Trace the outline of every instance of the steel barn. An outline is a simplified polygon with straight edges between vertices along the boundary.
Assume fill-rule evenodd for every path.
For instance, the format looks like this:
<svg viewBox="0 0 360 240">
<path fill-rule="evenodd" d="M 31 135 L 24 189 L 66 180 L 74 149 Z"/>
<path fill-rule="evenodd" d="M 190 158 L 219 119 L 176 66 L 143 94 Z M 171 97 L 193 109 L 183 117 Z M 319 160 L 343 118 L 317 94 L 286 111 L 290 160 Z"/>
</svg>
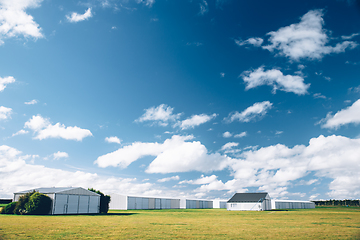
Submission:
<svg viewBox="0 0 360 240">
<path fill-rule="evenodd" d="M 315 208 L 315 203 L 310 201 L 289 200 L 288 200 L 271 200 L 272 209 L 304 209 Z"/>
<path fill-rule="evenodd" d="M 49 214 L 53 215 L 58 214 L 94 214 L 99 213 L 100 207 L 100 195 L 98 194 L 80 187 L 61 187 L 57 188 L 53 187 L 54 188 L 38 188 L 14 193 L 14 201 L 18 201 L 21 196 L 27 193 L 35 190 L 48 196 L 52 199 L 52 206 Z"/>
<path fill-rule="evenodd" d="M 111 201 L 109 205 L 109 209 L 118 210 L 124 210 L 147 209 L 196 209 L 213 208 L 213 202 L 206 200 L 194 200 L 175 198 L 165 198 L 149 197 L 131 196 L 116 194 L 110 194 L 111 198 Z"/>
<path fill-rule="evenodd" d="M 231 199 L 227 201 L 227 210 L 250 211 L 256 211 L 271 210 L 271 200 L 269 194 L 265 192 L 261 193 L 236 193 Z"/>
<path fill-rule="evenodd" d="M 146 209 L 179 209 L 180 207 L 180 199 L 161 198 L 145 197 L 140 197 L 130 196 L 115 194 L 111 194 L 111 200 L 109 205 L 109 209 L 119 210 L 123 210 Z"/>
</svg>

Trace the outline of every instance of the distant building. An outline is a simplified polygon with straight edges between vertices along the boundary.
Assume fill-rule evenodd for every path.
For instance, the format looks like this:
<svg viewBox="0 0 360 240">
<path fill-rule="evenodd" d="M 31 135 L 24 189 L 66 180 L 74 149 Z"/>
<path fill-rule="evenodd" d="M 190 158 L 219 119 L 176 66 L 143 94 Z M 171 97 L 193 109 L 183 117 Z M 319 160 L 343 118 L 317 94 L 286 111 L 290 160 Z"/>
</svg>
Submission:
<svg viewBox="0 0 360 240">
<path fill-rule="evenodd" d="M 27 193 L 35 190 L 48 196 L 52 199 L 52 206 L 49 214 L 53 215 L 58 214 L 92 214 L 99 213 L 100 207 L 100 195 L 98 194 L 80 187 L 65 187 L 57 188 L 38 188 L 14 193 L 14 201 L 18 201 L 21 196 Z"/>
<path fill-rule="evenodd" d="M 271 200 L 272 208 L 273 209 L 304 209 L 315 208 L 315 203 L 310 201 L 289 200 Z"/>
<path fill-rule="evenodd" d="M 231 199 L 227 201 L 227 210 L 234 211 L 232 210 L 243 211 L 256 211 L 271 210 L 271 200 L 269 194 L 265 192 L 261 193 L 236 193 Z"/>
<path fill-rule="evenodd" d="M 111 201 L 109 205 L 109 209 L 116 210 L 124 210 L 147 209 L 196 209 L 213 208 L 213 201 L 205 200 L 197 200 L 174 198 L 164 198 L 150 197 L 132 196 L 116 194 L 110 194 L 111 198 Z"/>
</svg>

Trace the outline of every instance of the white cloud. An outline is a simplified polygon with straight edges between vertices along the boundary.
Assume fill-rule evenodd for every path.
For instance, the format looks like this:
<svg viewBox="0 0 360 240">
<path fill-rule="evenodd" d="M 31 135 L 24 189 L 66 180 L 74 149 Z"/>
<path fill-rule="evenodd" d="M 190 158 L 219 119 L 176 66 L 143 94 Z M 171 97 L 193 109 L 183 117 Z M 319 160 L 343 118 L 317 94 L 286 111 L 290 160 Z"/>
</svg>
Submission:
<svg viewBox="0 0 360 240">
<path fill-rule="evenodd" d="M 82 141 L 83 138 L 90 136 L 92 136 L 92 134 L 89 130 L 80 128 L 76 126 L 74 127 L 67 127 L 63 124 L 57 123 L 53 126 L 48 119 L 44 118 L 39 115 L 35 116 L 34 114 L 30 120 L 25 123 L 24 128 L 28 128 L 34 131 L 34 133 L 37 135 L 33 138 L 41 140 L 49 138 L 62 138 L 67 140 L 71 140 Z"/>
<path fill-rule="evenodd" d="M 233 142 L 229 142 L 227 143 L 221 147 L 221 151 L 229 150 L 230 149 L 234 147 L 236 147 L 240 144 L 239 143 Z"/>
<path fill-rule="evenodd" d="M 111 143 L 115 143 L 120 144 L 121 142 L 121 141 L 118 137 L 114 136 L 110 136 L 112 137 L 106 137 L 105 140 L 106 142 Z"/>
<path fill-rule="evenodd" d="M 91 10 L 91 8 L 88 8 L 85 12 L 84 14 L 79 14 L 75 12 L 72 12 L 71 15 L 66 15 L 67 20 L 70 22 L 76 23 L 77 22 L 86 20 L 92 17 L 93 16 Z"/>
<path fill-rule="evenodd" d="M 322 128 L 325 128 L 336 129 L 343 125 L 346 125 L 351 123 L 358 124 L 360 123 L 360 99 L 347 108 L 339 111 L 334 115 L 331 115 L 331 112 L 327 114 L 326 118 L 321 120 L 322 126 Z"/>
<path fill-rule="evenodd" d="M 349 36 L 341 36 L 341 38 L 345 40 L 349 40 L 359 35 L 360 35 L 359 33 L 354 33 Z"/>
<path fill-rule="evenodd" d="M 200 175 L 202 176 L 198 179 L 194 180 L 185 180 L 180 182 L 179 184 L 194 184 L 198 185 L 207 184 L 214 182 L 216 179 L 217 181 L 217 176 L 215 175 L 208 176 Z"/>
<path fill-rule="evenodd" d="M 23 135 L 29 133 L 29 132 L 23 129 L 22 129 L 17 132 L 13 134 L 12 133 L 12 137 L 19 135 Z"/>
<path fill-rule="evenodd" d="M 98 174 L 81 171 L 72 172 L 58 169 L 50 168 L 40 165 L 28 164 L 31 160 L 32 156 L 28 155 L 24 155 L 17 149 L 4 145 L 0 146 L 0 179 L 6 179 L 6 181 L 0 181 L 0 198 L 12 198 L 14 192 L 40 187 L 45 185 L 48 186 L 62 187 L 73 186 L 86 188 L 92 188 L 99 189 L 106 194 L 114 193 L 118 193 L 134 195 L 145 195 L 149 196 L 154 195 L 170 195 L 169 193 L 165 193 L 155 185 L 150 183 L 138 183 L 137 178 L 120 178 L 108 176 L 99 176 Z"/>
<path fill-rule="evenodd" d="M 154 156 L 155 158 L 146 169 L 146 173 L 168 173 L 179 172 L 196 171 L 207 172 L 215 170 L 221 170 L 225 167 L 224 163 L 228 158 L 217 153 L 212 154 L 208 154 L 206 147 L 197 141 L 188 142 L 194 137 L 192 136 L 185 136 L 173 135 L 171 139 L 167 139 L 162 143 L 148 143 L 136 142 L 130 145 L 121 148 L 113 152 L 98 157 L 95 163 L 100 167 L 106 167 L 111 166 L 125 168 L 135 161 L 145 156 Z"/>
<path fill-rule="evenodd" d="M 261 38 L 255 37 L 257 38 L 250 38 L 246 40 L 243 41 L 235 39 L 235 43 L 240 46 L 247 45 L 247 44 L 252 45 L 256 47 L 260 47 L 262 45 L 263 41 L 263 39 Z"/>
<path fill-rule="evenodd" d="M 307 93 L 307 89 L 309 88 L 310 84 L 305 84 L 303 76 L 295 75 L 284 75 L 281 71 L 277 69 L 273 69 L 264 71 L 264 67 L 260 67 L 253 71 L 245 71 L 240 75 L 246 84 L 246 90 L 257 87 L 263 85 L 268 85 L 273 87 L 273 93 L 275 94 L 277 90 L 288 92 L 292 92 L 299 95 L 303 95 Z"/>
<path fill-rule="evenodd" d="M 5 89 L 7 84 L 15 82 L 15 81 L 14 77 L 10 76 L 3 78 L 0 77 L 0 92 L 1 92 Z M 1 37 L 0 39 L 0 46 L 1 44 Z"/>
<path fill-rule="evenodd" d="M 229 122 L 233 122 L 233 121 L 237 120 L 241 122 L 249 122 L 263 116 L 267 113 L 268 110 L 272 108 L 272 104 L 268 101 L 263 101 L 265 102 L 261 102 L 255 103 L 240 113 L 238 112 L 230 113 L 228 117 L 228 118 L 223 119 Z"/>
<path fill-rule="evenodd" d="M 173 114 L 173 108 L 170 107 L 165 104 L 162 104 L 157 107 L 153 107 L 146 109 L 145 108 L 145 113 L 139 118 L 134 121 L 137 122 L 154 121 L 154 123 L 156 123 L 161 126 L 167 126 L 169 121 L 175 121 L 180 118 L 181 114 L 182 113 L 177 114 Z"/>
<path fill-rule="evenodd" d="M 320 93 L 317 93 L 313 94 L 313 97 L 316 99 L 320 98 L 325 99 L 327 99 L 326 96 L 325 96 Z"/>
<path fill-rule="evenodd" d="M 5 120 L 11 117 L 12 111 L 12 110 L 13 109 L 9 108 L 3 106 L 0 106 L 0 120 Z"/>
<path fill-rule="evenodd" d="M 322 17 L 323 15 L 323 10 L 312 10 L 301 17 L 300 23 L 293 24 L 268 33 L 271 44 L 263 47 L 271 52 L 275 50 L 279 51 L 279 54 L 288 57 L 293 60 L 308 59 L 312 60 L 315 59 L 320 59 L 325 55 L 333 53 L 337 53 L 344 52 L 346 48 L 355 48 L 358 44 L 352 41 L 345 41 L 338 43 L 334 46 L 327 45 L 329 38 L 326 33 L 328 32 L 323 28 L 324 21 Z"/>
<path fill-rule="evenodd" d="M 4 39 L 9 38 L 22 36 L 26 38 L 30 37 L 36 39 L 44 37 L 38 24 L 34 21 L 32 16 L 27 14 L 26 11 L 27 9 L 40 7 L 41 0 L 23 0 L 19 1 L 9 0 L 0 0 L 0 45 L 4 43 Z"/>
<path fill-rule="evenodd" d="M 24 102 L 24 104 L 29 105 L 33 105 L 38 103 L 39 102 L 35 99 L 32 100 L 28 102 Z"/>
<path fill-rule="evenodd" d="M 246 132 L 242 132 L 238 134 L 234 135 L 234 138 L 241 138 L 247 136 L 247 132 L 245 131 Z"/>
<path fill-rule="evenodd" d="M 221 78 L 224 78 L 225 77 L 225 73 L 223 72 L 221 72 L 220 75 Z"/>
<path fill-rule="evenodd" d="M 275 135 L 279 135 L 283 133 L 283 131 L 278 131 L 278 129 L 275 133 Z"/>
<path fill-rule="evenodd" d="M 231 133 L 228 131 L 227 131 L 223 133 L 223 137 L 225 138 L 229 138 L 232 137 L 232 133 Z"/>
<path fill-rule="evenodd" d="M 211 120 L 217 116 L 215 113 L 211 115 L 202 114 L 198 115 L 194 115 L 189 118 L 185 120 L 181 121 L 174 125 L 174 127 L 178 126 L 183 130 L 190 129 L 188 128 L 193 128 L 207 122 Z"/>
<path fill-rule="evenodd" d="M 68 153 L 64 152 L 61 152 L 59 151 L 53 154 L 52 155 L 55 160 L 58 160 L 62 158 L 67 158 L 69 157 Z"/>
<path fill-rule="evenodd" d="M 204 0 L 199 4 L 200 6 L 200 10 L 199 15 L 203 15 L 209 11 L 208 4 L 205 0 Z"/>
<path fill-rule="evenodd" d="M 158 178 L 157 182 L 167 182 L 173 180 L 178 180 L 181 178 L 178 176 L 173 176 L 171 177 L 159 179 Z"/>
</svg>

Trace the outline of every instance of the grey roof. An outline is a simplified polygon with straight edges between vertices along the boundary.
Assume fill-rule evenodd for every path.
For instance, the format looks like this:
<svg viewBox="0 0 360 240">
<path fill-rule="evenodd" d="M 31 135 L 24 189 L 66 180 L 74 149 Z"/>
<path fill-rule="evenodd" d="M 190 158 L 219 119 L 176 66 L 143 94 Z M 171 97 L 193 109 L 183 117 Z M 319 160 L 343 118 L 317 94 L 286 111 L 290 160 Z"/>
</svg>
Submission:
<svg viewBox="0 0 360 240">
<path fill-rule="evenodd" d="M 85 192 L 87 196 L 88 195 L 96 195 L 96 196 L 100 195 L 96 193 L 80 187 L 54 187 L 50 188 L 38 188 L 27 190 L 22 191 L 14 193 L 15 194 L 24 194 L 35 190 L 35 191 L 46 194 L 58 193 L 69 194 L 76 194 L 83 193 L 81 194 L 82 196 Z"/>
<path fill-rule="evenodd" d="M 228 200 L 228 203 L 235 202 L 257 202 L 262 199 L 265 199 L 268 194 L 269 193 L 264 192 L 262 193 L 236 193 L 232 198 Z"/>
</svg>

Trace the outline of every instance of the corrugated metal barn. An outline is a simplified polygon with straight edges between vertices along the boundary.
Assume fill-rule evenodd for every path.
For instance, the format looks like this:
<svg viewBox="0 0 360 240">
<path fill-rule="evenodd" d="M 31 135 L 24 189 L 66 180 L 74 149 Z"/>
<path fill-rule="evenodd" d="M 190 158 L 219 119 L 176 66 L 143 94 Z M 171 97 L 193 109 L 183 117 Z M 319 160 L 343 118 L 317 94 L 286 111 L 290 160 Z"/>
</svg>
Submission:
<svg viewBox="0 0 360 240">
<path fill-rule="evenodd" d="M 227 200 L 213 200 L 213 208 L 226 208 Z"/>
<path fill-rule="evenodd" d="M 186 209 L 202 209 L 213 208 L 213 201 L 203 200 L 190 200 L 186 199 Z"/>
<path fill-rule="evenodd" d="M 306 201 L 290 200 L 271 200 L 272 208 L 273 209 L 304 209 L 315 208 L 315 203 L 310 201 Z"/>
<path fill-rule="evenodd" d="M 199 200 L 179 199 L 167 198 L 145 197 L 131 196 L 116 194 L 111 194 L 111 201 L 108 209 L 121 210 L 148 209 L 183 209 L 187 208 L 188 209 L 196 209 L 213 208 L 213 202 L 206 200 Z"/>
<path fill-rule="evenodd" d="M 111 201 L 109 207 L 110 209 L 119 210 L 123 210 L 146 209 L 179 209 L 180 207 L 180 199 L 161 198 L 143 197 L 128 196 L 124 195 L 115 194 L 111 194 Z"/>
<path fill-rule="evenodd" d="M 227 203 L 227 210 L 249 211 L 256 211 L 271 210 L 271 201 L 270 197 L 268 193 L 264 192 L 265 193 L 236 193 Z"/>
<path fill-rule="evenodd" d="M 100 195 L 80 187 L 67 187 L 63 188 L 38 188 L 14 193 L 14 201 L 18 201 L 21 196 L 27 193 L 35 190 L 48 196 L 52 199 L 52 206 L 51 210 L 49 214 L 92 214 L 99 213 L 100 205 Z"/>
</svg>

